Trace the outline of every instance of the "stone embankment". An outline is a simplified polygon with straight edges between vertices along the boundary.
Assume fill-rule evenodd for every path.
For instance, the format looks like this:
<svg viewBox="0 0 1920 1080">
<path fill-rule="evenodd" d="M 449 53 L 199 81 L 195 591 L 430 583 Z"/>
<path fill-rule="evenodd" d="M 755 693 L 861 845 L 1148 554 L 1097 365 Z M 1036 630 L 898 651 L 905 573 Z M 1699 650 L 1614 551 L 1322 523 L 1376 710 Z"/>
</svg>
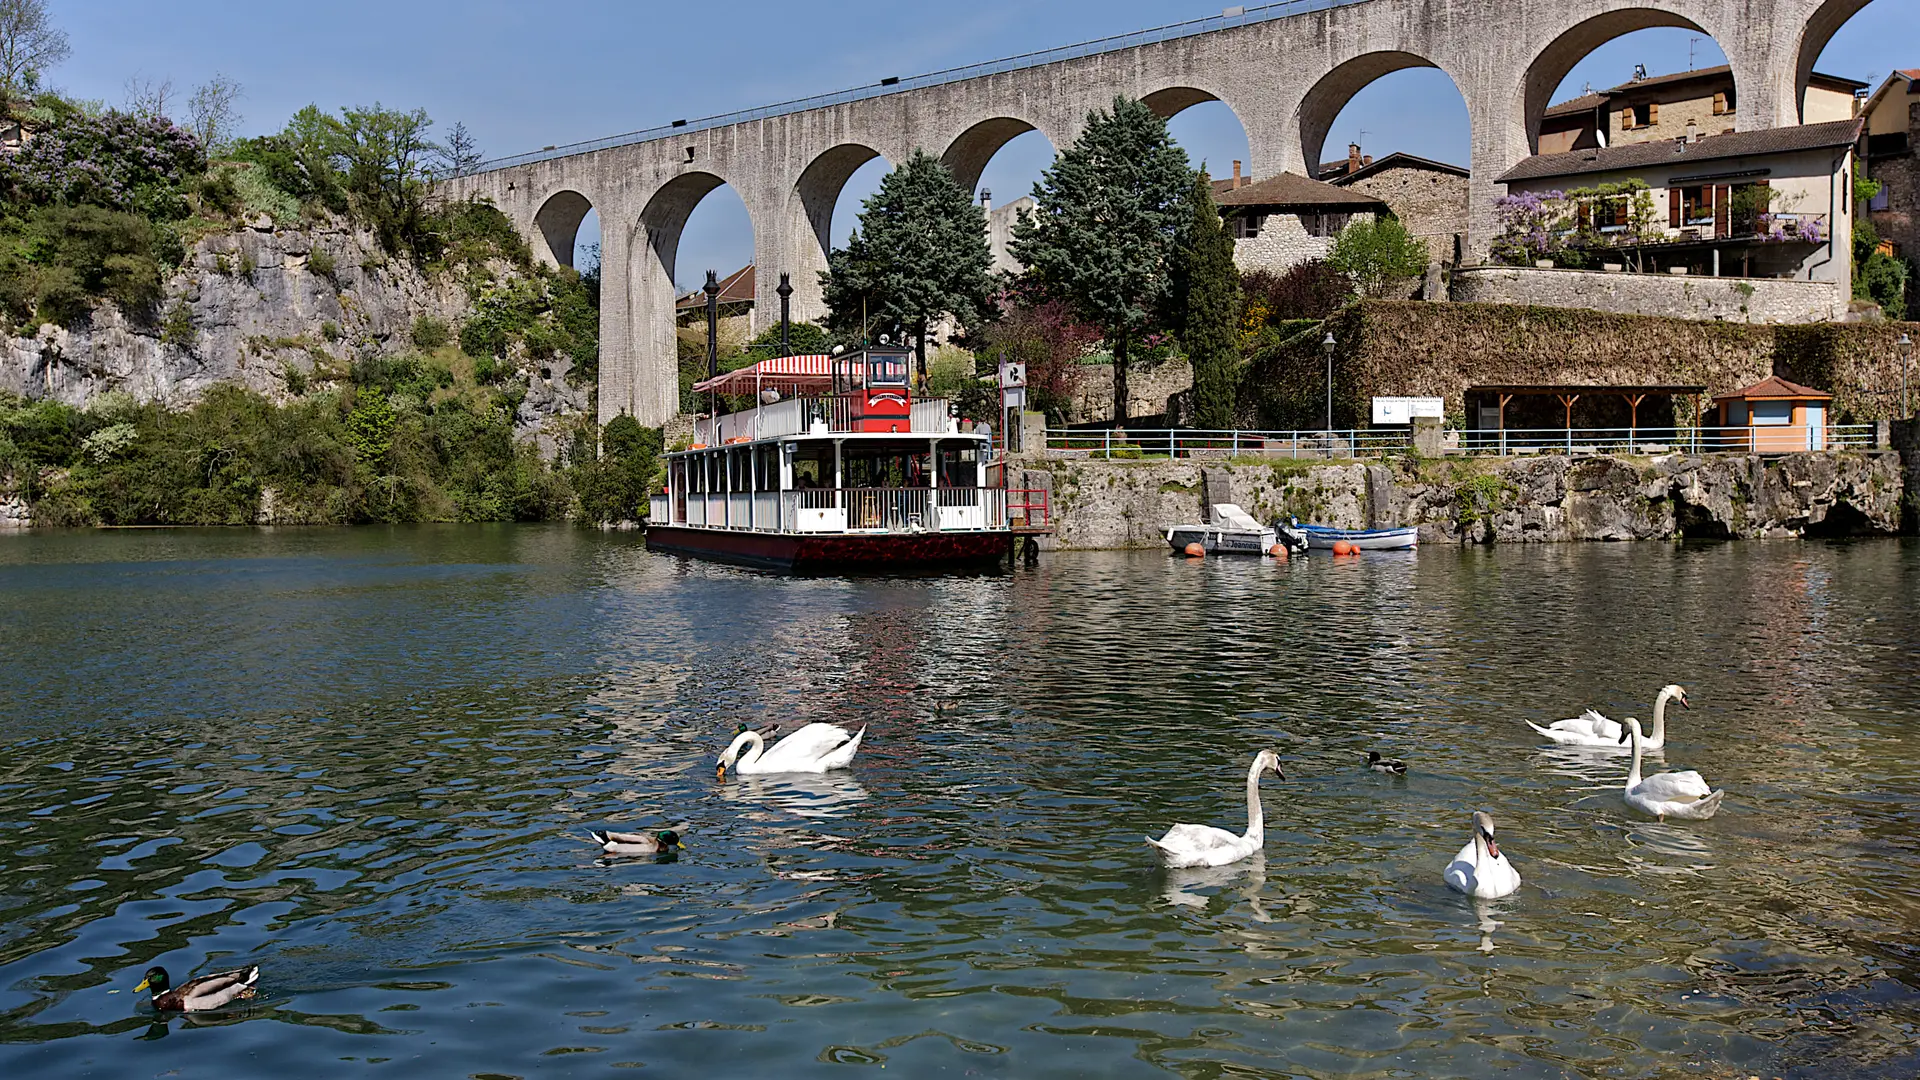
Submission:
<svg viewBox="0 0 1920 1080">
<path fill-rule="evenodd" d="M 1495 543 L 1698 538 L 1755 538 L 1892 534 L 1900 530 L 1904 479 L 1899 454 L 1838 452 L 1773 456 L 1733 455 L 1636 457 L 1564 456 L 1343 463 L 1288 460 L 1154 461 L 1033 459 L 1027 462 L 1026 485 L 1051 487 L 1059 549 L 1157 547 L 1168 524 L 1201 520 L 1209 503 L 1235 502 L 1263 521 L 1282 515 L 1345 528 L 1419 526 L 1425 543 Z"/>
</svg>

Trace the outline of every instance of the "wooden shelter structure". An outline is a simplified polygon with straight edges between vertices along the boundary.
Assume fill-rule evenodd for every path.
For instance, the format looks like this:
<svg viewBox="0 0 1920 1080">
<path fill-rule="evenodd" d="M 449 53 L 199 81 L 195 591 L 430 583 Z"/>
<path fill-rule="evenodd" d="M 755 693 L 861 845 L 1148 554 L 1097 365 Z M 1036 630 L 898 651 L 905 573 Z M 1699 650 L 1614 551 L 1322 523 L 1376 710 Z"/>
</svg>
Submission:
<svg viewBox="0 0 1920 1080">
<path fill-rule="evenodd" d="M 1832 395 L 1772 375 L 1758 383 L 1714 398 L 1725 449 L 1765 453 L 1786 453 L 1827 448 L 1827 416 Z"/>
<path fill-rule="evenodd" d="M 1698 415 L 1698 398 L 1707 391 L 1705 386 L 1685 384 L 1602 385 L 1582 384 L 1532 384 L 1528 385 L 1484 385 L 1468 387 L 1464 395 L 1474 427 L 1482 431 L 1504 431 L 1508 429 L 1506 409 L 1518 397 L 1551 397 L 1562 406 L 1563 430 L 1574 431 L 1574 406 L 1583 399 L 1608 397 L 1622 399 L 1628 407 L 1628 432 L 1636 431 L 1640 426 L 1640 408 L 1651 398 L 1674 400 L 1683 398 L 1690 399 L 1687 416 Z M 1490 427 L 1485 421 L 1489 416 L 1489 404 L 1493 423 Z M 1472 407 L 1478 402 L 1477 416 Z"/>
</svg>

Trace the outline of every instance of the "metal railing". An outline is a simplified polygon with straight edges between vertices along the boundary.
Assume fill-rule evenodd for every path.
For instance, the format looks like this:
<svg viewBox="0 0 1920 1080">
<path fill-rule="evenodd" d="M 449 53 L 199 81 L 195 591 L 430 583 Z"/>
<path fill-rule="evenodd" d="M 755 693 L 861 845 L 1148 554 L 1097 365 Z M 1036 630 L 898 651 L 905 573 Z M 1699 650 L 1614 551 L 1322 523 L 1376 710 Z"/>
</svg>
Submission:
<svg viewBox="0 0 1920 1080">
<path fill-rule="evenodd" d="M 890 78 L 855 88 L 696 119 L 489 160 L 476 167 L 475 172 L 488 172 L 520 165 L 689 134 L 731 125 L 911 91 L 1209 33 L 1238 26 L 1267 22 L 1302 14 L 1348 6 L 1366 0 L 1286 0 L 1282 2 L 1245 8 L 1237 13 L 1212 16 L 905 78 Z"/>
<path fill-rule="evenodd" d="M 728 443 L 806 434 L 815 421 L 824 421 L 830 433 L 848 433 L 857 431 L 862 415 L 859 395 L 826 395 L 822 396 L 789 398 L 753 409 L 695 420 L 693 442 L 703 447 L 714 447 Z M 932 435 L 958 433 L 957 422 L 951 417 L 948 399 L 941 398 L 915 400 L 910 408 L 909 433 Z"/>
<path fill-rule="evenodd" d="M 1594 429 L 1534 429 L 1466 430 L 1448 433 L 1449 449 L 1464 453 L 1504 455 L 1546 453 L 1632 454 L 1689 453 L 1783 453 L 1846 449 L 1872 449 L 1876 442 L 1875 427 L 1870 425 L 1766 425 L 1734 427 Z"/>
<path fill-rule="evenodd" d="M 1185 429 L 1048 429 L 1045 434 L 1047 452 L 1052 455 L 1109 458 L 1166 457 L 1229 457 L 1252 456 L 1295 458 L 1363 458 L 1403 451 L 1412 444 L 1409 429 L 1375 429 L 1324 431 L 1257 431 Z"/>
<path fill-rule="evenodd" d="M 995 530 L 1007 527 L 1008 493 L 998 488 L 946 487 L 938 488 L 832 488 L 750 493 L 688 493 L 679 517 L 665 495 L 651 498 L 654 523 L 779 533 L 833 533 L 853 531 L 903 533 Z"/>
</svg>

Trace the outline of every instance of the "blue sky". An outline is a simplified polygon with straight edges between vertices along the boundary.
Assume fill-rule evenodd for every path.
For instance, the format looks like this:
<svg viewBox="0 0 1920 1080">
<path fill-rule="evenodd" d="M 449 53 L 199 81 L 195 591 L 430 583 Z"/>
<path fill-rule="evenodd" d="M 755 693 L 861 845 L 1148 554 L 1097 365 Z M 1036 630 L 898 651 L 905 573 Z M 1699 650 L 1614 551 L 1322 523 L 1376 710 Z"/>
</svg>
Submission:
<svg viewBox="0 0 1920 1080">
<path fill-rule="evenodd" d="M 129 77 L 173 80 L 180 95 L 219 71 L 243 84 L 243 132 L 275 131 L 303 104 L 424 107 L 442 127 L 464 120 L 490 157 L 576 141 L 904 76 L 1216 14 L 1221 0 L 1058 0 L 1052 3 L 986 0 L 947 6 L 844 0 L 831 4 L 736 0 L 724 5 L 605 2 L 533 5 L 522 0 L 337 0 L 321 6 L 230 0 L 48 0 L 53 17 L 70 35 L 74 56 L 50 76 L 65 93 L 120 103 Z M 1466 164 L 1468 139 L 1466 109 L 1448 77 L 1435 70 L 1409 70 L 1379 80 L 1360 93 L 1338 119 L 1328 141 L 1329 156 L 1355 140 L 1376 155 L 1396 150 Z M 1818 63 L 1819 70 L 1876 82 L 1894 67 L 1920 66 L 1920 2 L 1874 0 L 1841 30 Z M 1563 83 L 1564 96 L 1625 81 L 1638 62 L 1661 74 L 1724 60 L 1714 42 L 1680 30 L 1649 30 L 1614 40 L 1585 59 Z M 682 242 L 677 279 L 696 285 L 709 267 L 727 273 L 751 259 L 751 230 L 739 199 L 722 187 L 698 207 Z M 1247 137 L 1229 109 L 1213 102 L 1190 109 L 1171 123 L 1177 140 L 1221 174 L 1246 153 Z M 1053 154 L 1044 137 L 1030 132 L 1000 151 L 981 180 L 1001 203 L 1027 191 Z M 877 160 L 855 176 L 840 200 L 833 234 L 841 240 L 886 167 Z"/>
</svg>

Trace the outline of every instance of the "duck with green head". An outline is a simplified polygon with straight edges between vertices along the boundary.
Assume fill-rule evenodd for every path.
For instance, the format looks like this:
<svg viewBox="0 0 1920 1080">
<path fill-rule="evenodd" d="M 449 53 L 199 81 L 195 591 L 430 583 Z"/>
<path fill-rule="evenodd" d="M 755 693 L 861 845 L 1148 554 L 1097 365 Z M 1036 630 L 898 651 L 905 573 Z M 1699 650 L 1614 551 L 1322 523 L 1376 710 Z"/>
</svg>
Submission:
<svg viewBox="0 0 1920 1080">
<path fill-rule="evenodd" d="M 593 843 L 600 845 L 605 855 L 636 856 L 655 856 L 685 850 L 680 834 L 688 828 L 683 825 L 677 828 L 660 830 L 651 834 L 592 830 L 588 834 Z"/>
<path fill-rule="evenodd" d="M 177 988 L 171 988 L 170 976 L 164 967 L 154 966 L 147 971 L 135 991 L 152 990 L 152 1006 L 159 1011 L 202 1011 L 220 1008 L 235 1001 L 255 997 L 259 968 L 253 966 L 212 974 L 191 980 Z"/>
</svg>

